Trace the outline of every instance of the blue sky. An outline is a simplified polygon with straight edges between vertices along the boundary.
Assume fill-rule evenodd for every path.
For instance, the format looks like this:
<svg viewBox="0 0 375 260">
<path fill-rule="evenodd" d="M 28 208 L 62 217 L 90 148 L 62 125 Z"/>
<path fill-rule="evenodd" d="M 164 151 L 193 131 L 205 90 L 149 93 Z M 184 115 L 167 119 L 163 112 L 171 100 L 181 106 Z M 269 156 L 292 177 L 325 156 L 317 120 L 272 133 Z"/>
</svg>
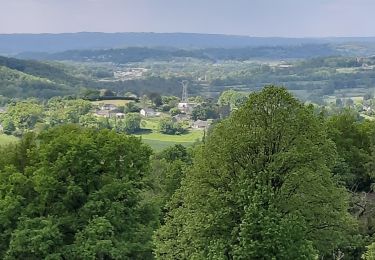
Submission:
<svg viewBox="0 0 375 260">
<path fill-rule="evenodd" d="M 53 33 L 86 31 L 107 32 L 186 32 L 231 34 L 257 36 L 309 37 L 344 36 L 375 36 L 375 0 L 0 0 L 0 33 L 39 33 L 48 32 Z"/>
</svg>

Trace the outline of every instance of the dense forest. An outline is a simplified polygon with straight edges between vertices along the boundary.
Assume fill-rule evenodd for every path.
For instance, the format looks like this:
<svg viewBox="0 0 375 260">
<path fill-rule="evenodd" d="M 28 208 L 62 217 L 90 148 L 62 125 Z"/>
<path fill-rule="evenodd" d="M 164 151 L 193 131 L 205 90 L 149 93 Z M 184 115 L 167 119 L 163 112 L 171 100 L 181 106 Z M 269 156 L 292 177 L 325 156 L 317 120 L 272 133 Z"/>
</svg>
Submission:
<svg viewBox="0 0 375 260">
<path fill-rule="evenodd" d="M 375 121 L 364 120 L 351 110 L 329 113 L 324 109 L 301 103 L 284 88 L 268 86 L 259 91 L 252 93 L 244 104 L 235 109 L 229 117 L 214 124 L 201 142 L 190 148 L 178 145 L 156 154 L 139 138 L 114 131 L 75 124 L 59 125 L 37 131 L 25 132 L 20 141 L 0 148 L 0 258 L 6 259 L 280 259 L 373 259 L 375 254 L 373 185 L 375 174 Z"/>
</svg>

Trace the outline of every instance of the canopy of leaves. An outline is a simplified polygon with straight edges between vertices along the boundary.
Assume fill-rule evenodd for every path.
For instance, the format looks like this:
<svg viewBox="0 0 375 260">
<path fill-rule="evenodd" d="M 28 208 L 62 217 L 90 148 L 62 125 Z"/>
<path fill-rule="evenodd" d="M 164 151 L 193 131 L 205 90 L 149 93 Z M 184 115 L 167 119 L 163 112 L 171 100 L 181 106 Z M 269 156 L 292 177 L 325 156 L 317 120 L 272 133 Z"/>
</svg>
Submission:
<svg viewBox="0 0 375 260">
<path fill-rule="evenodd" d="M 150 239 L 157 217 L 143 201 L 142 193 L 146 186 L 144 180 L 149 171 L 150 148 L 142 144 L 139 138 L 130 137 L 107 130 L 84 129 L 77 126 L 68 125 L 44 131 L 37 137 L 30 134 L 26 135 L 19 144 L 12 147 L 2 148 L 0 163 L 0 259 L 149 259 L 151 255 Z"/>
<path fill-rule="evenodd" d="M 218 124 L 207 138 L 205 143 L 196 153 L 192 167 L 183 179 L 181 188 L 173 195 L 165 222 L 155 235 L 156 256 L 161 259 L 315 259 L 316 255 L 324 256 L 344 246 L 354 229 L 354 222 L 348 213 L 348 194 L 332 178 L 331 172 L 337 157 L 334 144 L 327 137 L 323 121 L 315 116 L 311 107 L 305 107 L 294 98 L 284 89 L 271 86 L 258 93 L 251 94 L 247 103 L 226 120 Z"/>
<path fill-rule="evenodd" d="M 181 123 L 178 122 L 174 122 L 171 117 L 167 117 L 160 119 L 158 126 L 159 131 L 164 134 L 174 135 L 178 135 L 183 133 L 187 131 L 186 130 Z"/>
</svg>

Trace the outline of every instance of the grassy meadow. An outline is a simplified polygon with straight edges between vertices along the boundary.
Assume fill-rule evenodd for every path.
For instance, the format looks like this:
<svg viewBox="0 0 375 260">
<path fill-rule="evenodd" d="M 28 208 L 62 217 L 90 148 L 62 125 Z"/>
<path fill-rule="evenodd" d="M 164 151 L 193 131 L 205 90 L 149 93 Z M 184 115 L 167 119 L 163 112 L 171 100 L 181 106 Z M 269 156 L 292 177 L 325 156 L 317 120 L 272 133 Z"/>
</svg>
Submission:
<svg viewBox="0 0 375 260">
<path fill-rule="evenodd" d="M 111 104 L 117 106 L 124 106 L 128 103 L 131 102 L 135 102 L 131 100 L 100 100 L 98 101 L 94 101 L 90 102 L 94 105 L 96 105 Z"/>
<path fill-rule="evenodd" d="M 168 135 L 160 133 L 157 129 L 158 125 L 159 118 L 148 118 L 142 120 L 142 127 L 144 131 L 137 135 L 141 137 L 145 144 L 149 144 L 155 151 L 159 151 L 176 144 L 181 144 L 185 146 L 189 146 L 202 139 L 204 132 L 203 130 L 189 129 L 187 133 L 180 135 Z"/>
</svg>

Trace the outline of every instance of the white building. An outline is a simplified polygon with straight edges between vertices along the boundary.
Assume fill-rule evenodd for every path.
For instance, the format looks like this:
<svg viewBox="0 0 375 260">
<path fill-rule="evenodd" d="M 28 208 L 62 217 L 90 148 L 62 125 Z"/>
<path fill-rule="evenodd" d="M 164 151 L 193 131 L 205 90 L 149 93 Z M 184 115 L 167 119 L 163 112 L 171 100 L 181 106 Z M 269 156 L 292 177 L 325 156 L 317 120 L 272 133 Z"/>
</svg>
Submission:
<svg viewBox="0 0 375 260">
<path fill-rule="evenodd" d="M 117 109 L 117 106 L 113 104 L 105 104 L 101 106 L 101 110 L 107 110 L 112 111 Z"/>
<path fill-rule="evenodd" d="M 140 113 L 141 115 L 145 117 L 149 117 L 156 116 L 157 114 L 154 109 L 149 108 L 145 108 L 141 110 Z"/>
<path fill-rule="evenodd" d="M 190 114 L 193 110 L 196 105 L 195 103 L 181 102 L 179 103 L 178 104 L 178 109 L 182 112 L 188 114 Z"/>
<path fill-rule="evenodd" d="M 119 119 L 124 118 L 125 118 L 125 113 L 116 113 L 116 118 L 121 118 Z"/>
<path fill-rule="evenodd" d="M 210 126 L 210 122 L 201 120 L 198 120 L 194 122 L 193 121 L 192 128 L 197 129 L 206 129 Z"/>
</svg>

